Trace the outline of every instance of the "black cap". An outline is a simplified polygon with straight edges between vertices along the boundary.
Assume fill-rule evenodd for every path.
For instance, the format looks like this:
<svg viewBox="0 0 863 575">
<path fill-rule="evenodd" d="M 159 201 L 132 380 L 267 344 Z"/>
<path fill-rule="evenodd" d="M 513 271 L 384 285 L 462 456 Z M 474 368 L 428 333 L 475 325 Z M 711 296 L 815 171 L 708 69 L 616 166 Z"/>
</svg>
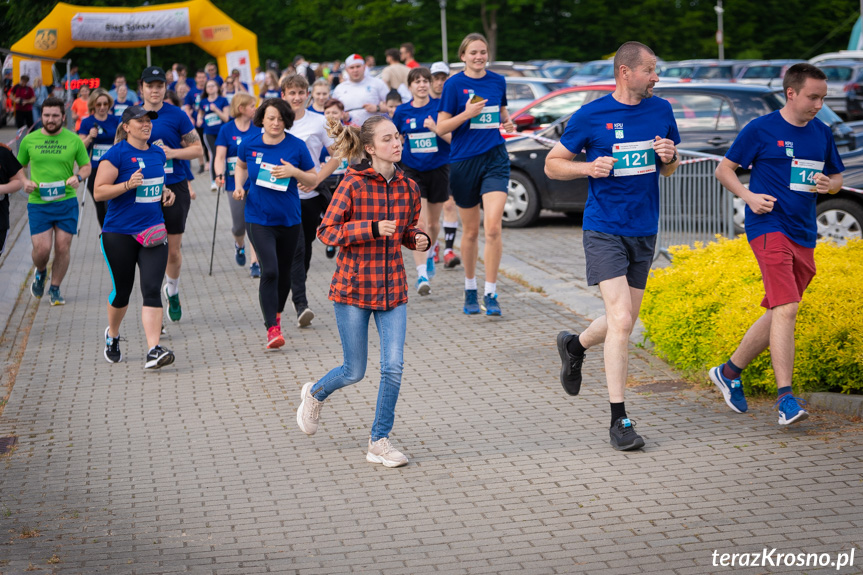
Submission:
<svg viewBox="0 0 863 575">
<path fill-rule="evenodd" d="M 126 123 L 134 119 L 139 119 L 147 115 L 151 120 L 155 120 L 158 116 L 157 112 L 145 110 L 140 104 L 127 107 L 122 114 L 121 123 Z"/>
<path fill-rule="evenodd" d="M 142 73 L 140 80 L 147 83 L 157 81 L 167 82 L 165 72 L 160 67 L 156 66 L 150 66 L 145 69 Z"/>
</svg>

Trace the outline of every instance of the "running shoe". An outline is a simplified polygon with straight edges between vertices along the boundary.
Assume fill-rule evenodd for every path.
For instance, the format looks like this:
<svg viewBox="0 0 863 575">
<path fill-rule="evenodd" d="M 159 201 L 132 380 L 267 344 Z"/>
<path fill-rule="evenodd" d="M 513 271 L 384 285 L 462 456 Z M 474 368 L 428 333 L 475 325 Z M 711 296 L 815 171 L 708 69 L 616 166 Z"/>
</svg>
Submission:
<svg viewBox="0 0 863 575">
<path fill-rule="evenodd" d="M 34 279 L 30 287 L 31 295 L 39 300 L 44 294 L 44 290 L 45 282 L 47 275 L 47 269 L 40 272 L 37 270 L 34 275 Z"/>
<path fill-rule="evenodd" d="M 203 164 L 199 164 L 199 169 L 198 173 L 202 175 L 205 171 L 205 165 Z"/>
<path fill-rule="evenodd" d="M 105 334 L 105 342 L 106 340 L 104 355 L 107 361 L 112 364 L 121 362 L 123 357 L 120 348 L 119 344 L 121 340 L 120 336 L 113 338 L 109 336 L 109 327 L 106 327 Z"/>
<path fill-rule="evenodd" d="M 274 350 L 279 348 L 285 345 L 285 341 L 282 335 L 281 330 L 279 326 L 272 326 L 268 328 L 268 332 L 266 350 Z"/>
<path fill-rule="evenodd" d="M 581 372 L 585 355 L 584 353 L 578 355 L 572 354 L 568 351 L 567 344 L 571 341 L 573 337 L 578 337 L 578 334 L 573 334 L 567 331 L 561 331 L 557 337 L 557 346 L 562 363 L 560 371 L 560 381 L 565 391 L 569 395 L 574 396 L 578 395 L 582 381 L 582 374 Z"/>
<path fill-rule="evenodd" d="M 175 361 L 175 357 L 172 351 L 159 345 L 157 345 L 150 349 L 146 358 L 145 369 L 157 369 L 171 364 Z"/>
<path fill-rule="evenodd" d="M 326 257 L 329 259 L 335 258 L 337 250 L 335 246 L 328 246 L 330 245 L 326 246 Z"/>
<path fill-rule="evenodd" d="M 481 305 L 481 309 L 486 312 L 486 316 L 501 316 L 501 310 L 497 301 L 497 294 L 485 294 L 483 297 L 483 304 Z"/>
<path fill-rule="evenodd" d="M 437 241 L 434 246 L 433 255 L 433 259 L 434 263 L 440 263 L 440 245 Z"/>
<path fill-rule="evenodd" d="M 307 307 L 303 307 L 297 309 L 297 326 L 301 328 L 309 326 L 315 316 L 314 312 Z"/>
<path fill-rule="evenodd" d="M 806 410 L 802 408 L 798 402 L 807 403 L 801 398 L 795 397 L 789 393 L 776 400 L 774 407 L 778 407 L 779 415 L 778 423 L 781 425 L 788 425 L 802 421 L 808 418 L 809 414 Z"/>
<path fill-rule="evenodd" d="M 246 257 L 245 253 L 244 246 L 242 247 L 235 243 L 235 260 L 238 266 L 243 267 L 246 263 Z"/>
<path fill-rule="evenodd" d="M 432 280 L 436 274 L 434 258 L 430 257 L 427 260 L 427 276 L 428 280 Z"/>
<path fill-rule="evenodd" d="M 465 314 L 471 315 L 475 314 L 479 314 L 481 310 L 478 302 L 477 293 L 477 289 L 465 289 L 465 298 L 463 310 Z"/>
<path fill-rule="evenodd" d="M 366 460 L 373 463 L 379 463 L 390 468 L 400 467 L 408 464 L 408 458 L 402 453 L 393 447 L 388 438 L 382 438 L 374 442 L 369 438 L 368 450 Z"/>
<path fill-rule="evenodd" d="M 168 304 L 166 315 L 171 322 L 179 322 L 182 316 L 182 310 L 178 294 L 172 296 L 168 295 L 168 284 L 166 283 L 162 289 L 163 294 Z"/>
<path fill-rule="evenodd" d="M 261 276 L 261 271 L 260 266 L 258 262 L 253 262 L 250 267 L 250 277 L 254 279 L 259 279 Z"/>
<path fill-rule="evenodd" d="M 59 286 L 53 286 L 53 285 L 49 287 L 48 293 L 50 300 L 50 304 L 53 306 L 65 305 L 65 300 L 60 292 Z"/>
<path fill-rule="evenodd" d="M 644 446 L 644 441 L 642 437 L 635 432 L 635 422 L 627 418 L 619 417 L 610 428 L 610 443 L 615 450 L 624 451 L 638 449 Z"/>
<path fill-rule="evenodd" d="M 210 192 L 216 192 L 218 189 L 218 187 L 216 183 L 215 182 L 211 182 Z"/>
<path fill-rule="evenodd" d="M 425 277 L 420 276 L 417 280 L 417 285 L 416 289 L 418 294 L 422 296 L 426 296 L 431 292 L 429 280 Z"/>
<path fill-rule="evenodd" d="M 316 399 L 311 395 L 310 391 L 315 382 L 308 382 L 303 385 L 301 393 L 301 403 L 297 411 L 297 422 L 298 426 L 302 432 L 308 435 L 314 435 L 317 431 L 321 409 L 324 403 Z"/>
<path fill-rule="evenodd" d="M 719 389 L 722 393 L 726 404 L 734 411 L 738 413 L 745 413 L 748 407 L 741 381 L 739 378 L 731 380 L 725 377 L 722 371 L 722 365 L 712 368 L 709 372 L 709 378 Z"/>
<path fill-rule="evenodd" d="M 444 267 L 447 269 L 453 269 L 461 263 L 460 258 L 453 251 L 449 251 L 444 254 Z"/>
</svg>

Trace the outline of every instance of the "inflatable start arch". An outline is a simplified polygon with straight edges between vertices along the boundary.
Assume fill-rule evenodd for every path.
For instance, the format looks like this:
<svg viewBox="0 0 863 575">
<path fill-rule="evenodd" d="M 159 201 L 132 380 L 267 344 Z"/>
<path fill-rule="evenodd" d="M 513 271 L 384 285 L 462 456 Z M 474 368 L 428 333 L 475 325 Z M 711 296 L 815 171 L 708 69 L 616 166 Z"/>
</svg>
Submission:
<svg viewBox="0 0 863 575">
<path fill-rule="evenodd" d="M 136 48 L 193 43 L 217 59 L 220 74 L 224 77 L 233 69 L 238 69 L 244 82 L 253 87 L 253 69 L 259 65 L 256 35 L 230 18 L 208 0 L 189 0 L 191 1 L 134 8 L 84 7 L 60 3 L 32 30 L 10 48 L 14 52 L 55 59 L 59 59 L 74 48 Z M 22 73 L 35 77 L 37 72 L 44 79 L 51 78 L 51 62 L 13 56 L 14 81 L 18 82 Z"/>
</svg>

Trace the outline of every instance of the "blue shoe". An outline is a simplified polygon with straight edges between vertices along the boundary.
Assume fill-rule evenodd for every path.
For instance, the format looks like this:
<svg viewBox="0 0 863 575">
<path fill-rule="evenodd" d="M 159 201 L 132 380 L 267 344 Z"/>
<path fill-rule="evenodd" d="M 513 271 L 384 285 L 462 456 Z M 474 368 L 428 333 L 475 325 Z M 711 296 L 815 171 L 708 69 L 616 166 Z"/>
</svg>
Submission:
<svg viewBox="0 0 863 575">
<path fill-rule="evenodd" d="M 261 276 L 261 271 L 260 266 L 258 262 L 255 262 L 251 264 L 250 269 L 250 277 L 253 278 L 260 278 Z"/>
<path fill-rule="evenodd" d="M 430 292 L 430 286 L 429 282 L 427 278 L 422 276 L 417 279 L 417 293 L 422 296 L 427 296 Z"/>
<path fill-rule="evenodd" d="M 429 280 L 433 279 L 436 273 L 434 259 L 432 256 L 427 259 L 427 276 Z"/>
<path fill-rule="evenodd" d="M 235 260 L 238 266 L 243 267 L 246 263 L 246 257 L 244 247 L 241 247 L 235 243 Z"/>
<path fill-rule="evenodd" d="M 722 393 L 726 403 L 732 410 L 738 413 L 745 413 L 748 407 L 741 381 L 740 379 L 730 380 L 723 375 L 722 370 L 722 365 L 710 369 L 709 376 L 711 380 L 719 389 Z"/>
<path fill-rule="evenodd" d="M 789 393 L 783 396 L 777 400 L 775 407 L 778 406 L 779 416 L 778 424 L 783 425 L 788 425 L 802 421 L 808 418 L 809 414 L 799 405 L 798 401 L 805 403 L 807 402 L 801 398 L 798 398 Z"/>
<path fill-rule="evenodd" d="M 485 294 L 483 297 L 483 301 L 482 308 L 486 313 L 487 316 L 501 316 L 501 310 L 498 304 L 497 299 L 497 294 Z"/>
<path fill-rule="evenodd" d="M 58 286 L 50 286 L 48 292 L 50 300 L 50 304 L 53 306 L 65 305 L 65 300 L 61 294 Z"/>
<path fill-rule="evenodd" d="M 478 303 L 477 290 L 475 289 L 471 290 L 467 289 L 465 291 L 465 300 L 463 310 L 465 314 L 471 315 L 480 313 L 480 307 Z"/>
<path fill-rule="evenodd" d="M 37 299 L 41 298 L 44 294 L 44 290 L 45 282 L 47 275 L 47 270 L 39 271 L 37 269 L 34 275 L 34 279 L 30 287 L 31 295 Z"/>
</svg>

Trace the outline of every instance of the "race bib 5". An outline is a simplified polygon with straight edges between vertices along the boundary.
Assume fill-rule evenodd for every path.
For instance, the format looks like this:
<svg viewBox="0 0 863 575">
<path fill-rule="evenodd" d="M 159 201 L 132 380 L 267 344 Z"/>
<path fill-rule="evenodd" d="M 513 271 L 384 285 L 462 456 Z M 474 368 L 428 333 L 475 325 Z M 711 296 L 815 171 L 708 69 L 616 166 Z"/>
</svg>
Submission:
<svg viewBox="0 0 863 575">
<path fill-rule="evenodd" d="M 290 178 L 277 178 L 272 175 L 272 170 L 278 166 L 265 162 L 261 162 L 260 167 L 256 181 L 256 185 L 262 187 L 282 192 L 286 191 L 290 182 Z"/>
</svg>

